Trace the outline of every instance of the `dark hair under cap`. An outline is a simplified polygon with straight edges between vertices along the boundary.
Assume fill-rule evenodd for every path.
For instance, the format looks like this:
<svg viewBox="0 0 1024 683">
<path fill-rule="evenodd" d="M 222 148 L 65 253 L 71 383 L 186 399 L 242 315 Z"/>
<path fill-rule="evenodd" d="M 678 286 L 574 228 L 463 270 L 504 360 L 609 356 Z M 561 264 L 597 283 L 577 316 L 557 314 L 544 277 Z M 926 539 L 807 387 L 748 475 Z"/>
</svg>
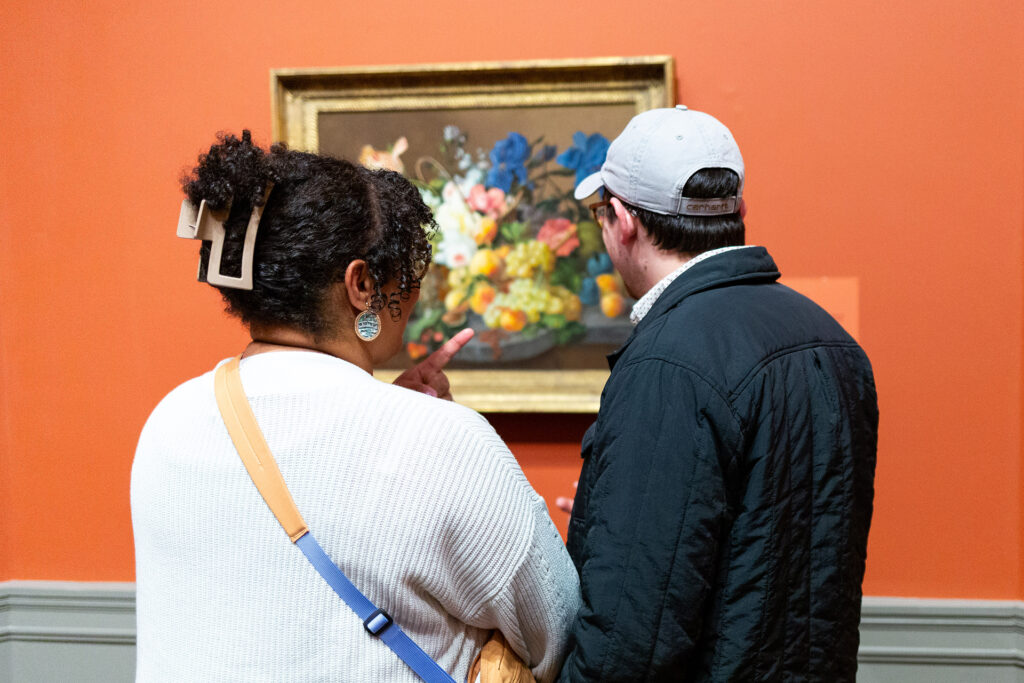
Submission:
<svg viewBox="0 0 1024 683">
<path fill-rule="evenodd" d="M 745 240 L 745 226 L 740 213 L 711 216 L 665 215 L 624 203 L 637 217 L 652 238 L 654 245 L 665 251 L 695 254 L 723 247 L 743 245 Z M 690 177 L 683 190 L 683 196 L 694 198 L 723 198 L 736 195 L 740 178 L 734 171 L 724 168 L 709 168 L 697 171 Z"/>
</svg>

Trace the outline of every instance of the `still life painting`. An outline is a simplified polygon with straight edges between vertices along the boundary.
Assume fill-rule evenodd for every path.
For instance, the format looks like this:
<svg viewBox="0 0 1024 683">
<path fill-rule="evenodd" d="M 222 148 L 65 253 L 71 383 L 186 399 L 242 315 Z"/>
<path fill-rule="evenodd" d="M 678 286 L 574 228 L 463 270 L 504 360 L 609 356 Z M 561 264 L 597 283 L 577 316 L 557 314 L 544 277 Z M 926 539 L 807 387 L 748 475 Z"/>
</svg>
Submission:
<svg viewBox="0 0 1024 683">
<path fill-rule="evenodd" d="M 433 262 L 422 282 L 419 303 L 406 330 L 406 354 L 411 362 L 422 358 L 467 325 L 477 331 L 474 339 L 458 356 L 463 363 L 521 363 L 541 356 L 556 347 L 591 343 L 603 346 L 621 343 L 629 331 L 626 294 L 606 252 L 599 227 L 587 208 L 571 196 L 575 183 L 601 167 L 610 142 L 601 132 L 574 132 L 571 146 L 561 149 L 541 136 L 533 140 L 514 130 L 487 150 L 472 145 L 470 132 L 449 124 L 438 132 L 437 154 L 407 161 L 408 141 L 403 135 L 385 150 L 364 144 L 358 160 L 369 168 L 385 168 L 406 174 L 419 189 L 425 202 L 434 212 L 437 228 L 429 232 L 434 249 Z"/>
<path fill-rule="evenodd" d="M 450 364 L 453 393 L 476 410 L 594 412 L 607 370 L 606 356 L 624 343 L 632 328 L 628 316 L 632 303 L 606 252 L 600 228 L 586 203 L 572 197 L 576 183 L 601 167 L 611 141 L 636 113 L 674 101 L 673 61 L 665 56 L 632 58 L 312 70 L 278 70 L 273 72 L 275 138 L 292 146 L 348 158 L 369 167 L 396 170 L 412 182 L 434 214 L 436 226 L 427 226 L 434 257 L 421 282 L 419 301 L 406 328 L 403 351 L 386 366 L 397 372 L 421 360 L 466 326 L 477 332 Z"/>
</svg>

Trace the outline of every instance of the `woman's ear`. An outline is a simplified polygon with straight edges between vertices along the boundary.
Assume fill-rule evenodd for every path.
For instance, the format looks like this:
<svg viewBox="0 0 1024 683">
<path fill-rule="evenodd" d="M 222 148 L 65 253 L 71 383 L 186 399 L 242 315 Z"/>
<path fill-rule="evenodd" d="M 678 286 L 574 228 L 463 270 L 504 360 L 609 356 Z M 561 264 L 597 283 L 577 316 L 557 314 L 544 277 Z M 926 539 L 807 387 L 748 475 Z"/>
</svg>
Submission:
<svg viewBox="0 0 1024 683">
<path fill-rule="evenodd" d="M 350 305 L 356 310 L 365 310 L 376 292 L 374 280 L 365 261 L 361 259 L 356 259 L 349 264 L 345 271 L 344 284 L 347 292 Z"/>
</svg>

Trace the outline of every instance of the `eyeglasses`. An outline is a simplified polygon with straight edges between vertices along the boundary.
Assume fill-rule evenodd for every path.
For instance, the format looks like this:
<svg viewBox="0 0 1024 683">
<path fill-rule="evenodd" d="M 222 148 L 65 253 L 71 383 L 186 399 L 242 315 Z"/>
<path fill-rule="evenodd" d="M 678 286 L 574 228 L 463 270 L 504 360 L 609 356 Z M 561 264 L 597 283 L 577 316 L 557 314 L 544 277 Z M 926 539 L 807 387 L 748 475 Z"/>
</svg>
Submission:
<svg viewBox="0 0 1024 683">
<path fill-rule="evenodd" d="M 611 208 L 611 194 L 607 199 L 587 205 L 594 218 L 595 222 L 600 223 L 601 219 L 606 217 L 612 209 Z"/>
</svg>

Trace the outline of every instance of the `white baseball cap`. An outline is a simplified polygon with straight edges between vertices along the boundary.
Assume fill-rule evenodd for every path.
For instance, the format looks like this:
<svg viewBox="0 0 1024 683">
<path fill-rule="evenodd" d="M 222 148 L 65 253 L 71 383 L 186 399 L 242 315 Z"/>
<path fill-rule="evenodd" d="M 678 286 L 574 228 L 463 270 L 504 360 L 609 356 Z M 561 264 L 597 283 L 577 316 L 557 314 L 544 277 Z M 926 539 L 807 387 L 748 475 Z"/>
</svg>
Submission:
<svg viewBox="0 0 1024 683">
<path fill-rule="evenodd" d="M 744 181 L 744 165 L 740 151 L 729 129 L 711 115 L 678 105 L 674 108 L 653 109 L 635 116 L 609 147 L 606 159 L 600 170 L 582 180 L 574 191 L 575 199 L 582 200 L 603 187 L 629 204 L 661 214 L 709 216 L 739 213 Z M 693 174 L 706 168 L 725 168 L 733 170 L 740 178 L 735 197 L 704 199 L 683 197 L 683 189 Z"/>
</svg>

